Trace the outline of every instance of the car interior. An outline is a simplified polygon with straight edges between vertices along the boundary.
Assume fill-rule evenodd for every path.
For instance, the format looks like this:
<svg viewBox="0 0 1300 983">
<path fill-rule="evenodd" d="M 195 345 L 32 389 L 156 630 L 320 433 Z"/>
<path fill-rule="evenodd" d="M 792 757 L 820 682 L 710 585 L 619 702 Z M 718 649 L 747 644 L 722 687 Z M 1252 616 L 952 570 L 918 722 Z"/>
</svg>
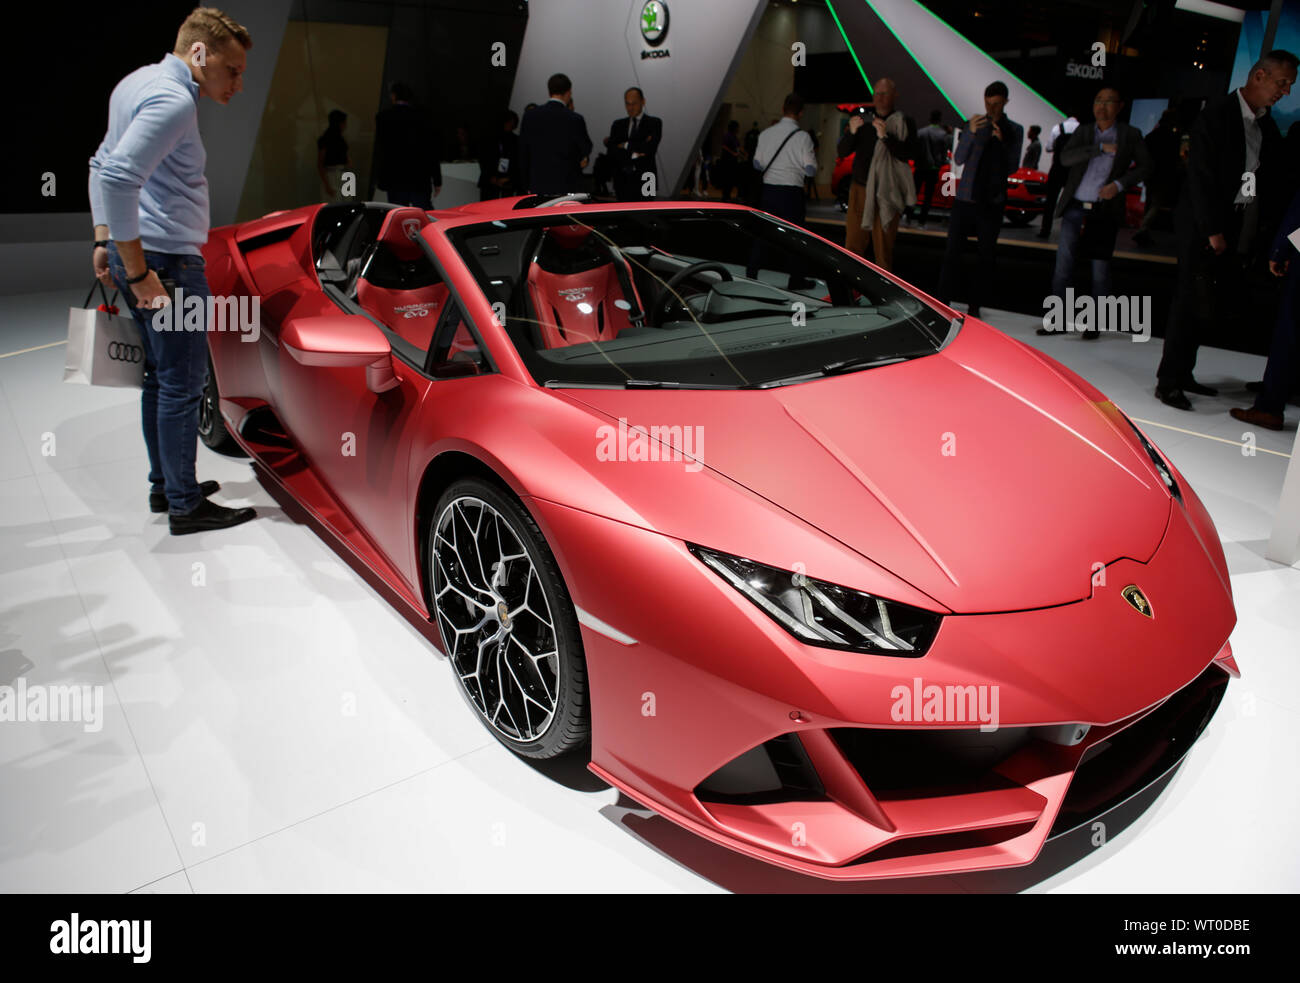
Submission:
<svg viewBox="0 0 1300 983">
<path fill-rule="evenodd" d="M 485 369 L 477 344 L 462 313 L 450 299 L 450 291 L 414 237 L 431 221 L 423 209 L 377 203 L 362 204 L 326 206 L 318 215 L 313 243 L 315 266 L 322 284 L 332 286 L 347 304 L 353 305 L 407 343 L 413 351 L 430 354 L 425 364 L 435 376 L 473 374 Z"/>
</svg>

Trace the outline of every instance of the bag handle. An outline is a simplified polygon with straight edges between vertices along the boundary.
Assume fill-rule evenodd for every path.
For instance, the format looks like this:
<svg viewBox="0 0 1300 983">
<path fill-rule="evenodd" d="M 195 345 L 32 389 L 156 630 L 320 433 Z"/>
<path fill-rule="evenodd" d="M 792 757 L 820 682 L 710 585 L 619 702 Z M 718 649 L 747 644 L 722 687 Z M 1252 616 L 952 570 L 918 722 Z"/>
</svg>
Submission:
<svg viewBox="0 0 1300 983">
<path fill-rule="evenodd" d="M 103 283 L 96 279 L 93 283 L 83 303 L 82 308 L 87 308 L 97 286 L 101 293 L 102 298 L 106 307 L 113 307 L 119 293 L 115 285 L 115 288 L 112 301 L 110 301 L 106 293 Z"/>
</svg>

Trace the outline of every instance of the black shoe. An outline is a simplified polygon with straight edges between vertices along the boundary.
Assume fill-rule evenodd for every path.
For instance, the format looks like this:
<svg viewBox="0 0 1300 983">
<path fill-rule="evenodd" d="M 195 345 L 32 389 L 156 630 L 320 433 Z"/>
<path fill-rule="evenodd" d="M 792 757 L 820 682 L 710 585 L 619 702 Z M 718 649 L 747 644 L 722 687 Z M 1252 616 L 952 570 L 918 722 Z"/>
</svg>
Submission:
<svg viewBox="0 0 1300 983">
<path fill-rule="evenodd" d="M 1157 386 L 1155 390 L 1156 396 L 1163 404 L 1182 410 L 1192 411 L 1192 404 L 1183 391 L 1177 388 L 1163 389 Z"/>
<path fill-rule="evenodd" d="M 1182 385 L 1181 389 L 1185 391 L 1204 396 L 1218 396 L 1218 390 L 1200 383 L 1189 377 Z"/>
<path fill-rule="evenodd" d="M 1095 329 L 1090 329 L 1082 332 L 1080 337 L 1084 340 L 1095 340 L 1099 338 L 1099 331 Z"/>
<path fill-rule="evenodd" d="M 1036 233 L 1036 237 L 1040 239 L 1046 240 L 1050 239 L 1050 230 L 1048 231 L 1041 231 Z"/>
<path fill-rule="evenodd" d="M 177 515 L 173 514 L 169 518 L 170 531 L 172 535 L 183 535 L 226 528 L 241 524 L 256 517 L 256 511 L 250 507 L 232 509 L 221 506 L 204 499 L 195 509 L 188 513 Z"/>
<path fill-rule="evenodd" d="M 150 511 L 154 513 L 162 513 L 168 511 L 168 505 L 165 493 L 150 493 L 149 500 Z M 220 489 L 219 481 L 211 480 L 200 482 L 199 487 L 201 496 L 206 499 Z"/>
<path fill-rule="evenodd" d="M 1138 233 L 1134 234 L 1133 239 L 1134 243 L 1143 246 L 1149 246 L 1153 244 L 1153 240 L 1149 233 L 1140 230 Z"/>
<path fill-rule="evenodd" d="M 1038 327 L 1035 331 L 1036 335 L 1041 336 L 1046 336 L 1058 334 L 1059 332 L 1043 327 Z"/>
</svg>

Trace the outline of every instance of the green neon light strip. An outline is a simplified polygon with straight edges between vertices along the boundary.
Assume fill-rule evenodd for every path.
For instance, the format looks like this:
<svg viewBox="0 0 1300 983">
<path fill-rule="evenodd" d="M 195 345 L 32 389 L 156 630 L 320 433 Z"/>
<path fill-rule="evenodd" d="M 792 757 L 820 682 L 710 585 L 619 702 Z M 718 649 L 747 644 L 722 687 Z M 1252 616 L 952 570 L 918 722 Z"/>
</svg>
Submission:
<svg viewBox="0 0 1300 983">
<path fill-rule="evenodd" d="M 913 0 L 922 11 L 951 31 L 964 42 L 982 54 L 1008 76 L 1047 105 L 1059 116 L 1063 118 L 1067 115 L 1026 82 L 995 59 L 990 57 L 958 30 L 946 22 L 918 0 Z M 963 113 L 930 74 L 924 63 L 921 62 L 875 7 L 871 0 L 865 0 L 880 19 L 889 29 L 922 69 L 958 113 L 960 117 Z"/>
<path fill-rule="evenodd" d="M 874 95 L 874 90 L 868 77 L 834 9 L 831 0 L 825 0 L 826 4 L 857 67 L 867 87 L 870 94 Z"/>
</svg>

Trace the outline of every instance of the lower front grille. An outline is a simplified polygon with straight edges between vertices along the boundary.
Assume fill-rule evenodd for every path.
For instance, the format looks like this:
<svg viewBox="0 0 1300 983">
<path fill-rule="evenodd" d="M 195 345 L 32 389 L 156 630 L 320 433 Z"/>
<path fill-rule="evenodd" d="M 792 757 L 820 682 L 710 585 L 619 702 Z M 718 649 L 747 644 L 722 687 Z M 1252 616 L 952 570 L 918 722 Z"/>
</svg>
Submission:
<svg viewBox="0 0 1300 983">
<path fill-rule="evenodd" d="M 882 800 L 897 797 L 913 797 L 935 794 L 948 795 L 1007 786 L 1006 781 L 994 773 L 995 767 L 1031 740 L 1031 728 L 1019 727 L 983 732 L 976 728 L 956 729 L 894 729 L 838 728 L 831 732 L 838 746 L 872 792 Z"/>
<path fill-rule="evenodd" d="M 1171 696 L 1159 707 L 1137 722 L 1088 749 L 1081 760 L 1049 836 L 1058 836 L 1092 820 L 1153 783 L 1180 761 L 1207 726 L 1222 700 L 1229 678 L 1226 672 L 1212 664 L 1191 683 Z"/>
</svg>

